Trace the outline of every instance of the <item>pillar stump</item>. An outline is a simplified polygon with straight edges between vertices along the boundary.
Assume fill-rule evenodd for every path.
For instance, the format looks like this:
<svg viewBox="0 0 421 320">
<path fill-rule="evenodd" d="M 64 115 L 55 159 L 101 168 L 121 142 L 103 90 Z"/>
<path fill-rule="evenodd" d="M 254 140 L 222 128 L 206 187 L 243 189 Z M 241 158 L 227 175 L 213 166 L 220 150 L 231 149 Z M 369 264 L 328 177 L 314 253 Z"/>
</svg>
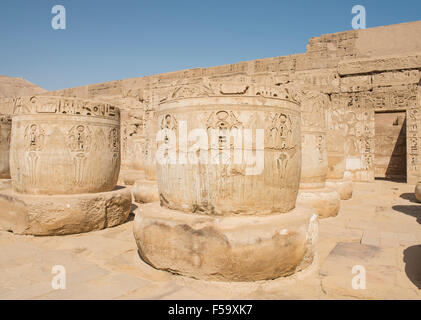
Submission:
<svg viewBox="0 0 421 320">
<path fill-rule="evenodd" d="M 0 114 L 0 179 L 10 179 L 10 172 L 9 157 L 11 130 L 11 115 L 6 115 Z"/>
<path fill-rule="evenodd" d="M 338 214 L 340 207 L 340 197 L 336 189 L 326 186 L 326 180 L 328 172 L 328 161 L 326 145 L 326 127 L 325 110 L 328 97 L 320 93 L 309 91 L 301 92 L 300 98 L 301 102 L 302 149 L 302 168 L 300 190 L 298 195 L 297 202 L 310 205 L 316 210 L 320 218 L 334 217 Z"/>
<path fill-rule="evenodd" d="M 131 192 L 126 188 L 116 186 L 120 168 L 120 117 L 118 108 L 108 104 L 98 102 L 46 96 L 37 96 L 29 98 L 17 99 L 12 120 L 11 142 L 10 153 L 11 187 L 0 190 L 0 228 L 21 234 L 44 235 L 58 235 L 85 232 L 116 225 L 126 221 L 131 210 Z"/>
<path fill-rule="evenodd" d="M 317 215 L 313 208 L 295 205 L 300 181 L 301 157 L 300 107 L 292 92 L 276 87 L 231 83 L 205 82 L 177 87 L 159 106 L 158 115 L 157 177 L 160 201 L 137 208 L 134 226 L 134 234 L 141 258 L 156 268 L 196 278 L 224 281 L 252 281 L 272 279 L 293 274 L 307 267 L 313 260 L 317 235 Z"/>
</svg>

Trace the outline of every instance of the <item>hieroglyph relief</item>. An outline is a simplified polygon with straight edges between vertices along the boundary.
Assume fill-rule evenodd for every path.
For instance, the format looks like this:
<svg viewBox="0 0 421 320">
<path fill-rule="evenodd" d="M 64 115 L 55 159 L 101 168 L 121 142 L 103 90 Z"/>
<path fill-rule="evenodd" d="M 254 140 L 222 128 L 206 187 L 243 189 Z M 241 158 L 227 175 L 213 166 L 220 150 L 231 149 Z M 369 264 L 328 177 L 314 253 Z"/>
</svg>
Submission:
<svg viewBox="0 0 421 320">
<path fill-rule="evenodd" d="M 286 114 L 282 113 L 269 113 L 269 127 L 266 129 L 267 133 L 267 148 L 271 150 L 275 151 L 277 158 L 276 157 L 277 168 L 282 183 L 281 188 L 285 187 L 284 185 L 286 180 L 284 179 L 286 175 L 289 161 L 293 157 L 297 150 L 297 146 L 293 143 L 293 125 L 290 116 Z"/>
<path fill-rule="evenodd" d="M 78 185 L 83 184 L 84 172 L 85 171 L 86 159 L 87 158 L 86 153 L 89 152 L 91 145 L 91 129 L 87 126 L 81 125 L 77 125 L 70 129 L 68 136 L 69 148 L 72 154 L 74 163 L 74 183 Z"/>
<path fill-rule="evenodd" d="M 32 186 L 36 183 L 37 177 L 37 168 L 38 164 L 39 156 L 38 152 L 42 151 L 44 142 L 45 134 L 43 130 L 39 124 L 32 123 L 26 127 L 24 136 L 25 140 L 25 159 L 27 163 L 29 182 Z"/>
</svg>

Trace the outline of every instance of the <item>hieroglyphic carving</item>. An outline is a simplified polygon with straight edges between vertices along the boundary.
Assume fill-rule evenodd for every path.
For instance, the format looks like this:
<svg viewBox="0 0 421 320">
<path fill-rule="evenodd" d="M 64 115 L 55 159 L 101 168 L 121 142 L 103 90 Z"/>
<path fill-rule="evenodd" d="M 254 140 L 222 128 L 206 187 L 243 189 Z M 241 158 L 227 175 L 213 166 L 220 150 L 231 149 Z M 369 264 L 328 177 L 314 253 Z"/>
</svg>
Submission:
<svg viewBox="0 0 421 320">
<path fill-rule="evenodd" d="M 318 135 L 317 138 L 316 142 L 316 146 L 318 151 L 318 159 L 321 164 L 324 160 L 324 150 L 325 146 L 324 137 L 323 135 Z"/>
<path fill-rule="evenodd" d="M 4 143 L 5 141 L 5 144 L 10 145 L 11 131 L 10 133 L 11 121 L 11 117 L 9 116 L 4 115 L 0 115 L 0 126 L 4 126 L 10 128 L 7 130 L 0 130 L 0 144 Z"/>
<path fill-rule="evenodd" d="M 87 126 L 81 125 L 77 125 L 72 128 L 69 132 L 68 137 L 68 143 L 70 150 L 73 154 L 74 168 L 74 174 L 75 184 L 80 185 L 83 183 L 86 159 L 86 153 L 89 152 L 91 144 L 91 129 Z"/>
<path fill-rule="evenodd" d="M 419 114 L 419 110 L 414 108 L 407 111 L 408 117 L 407 122 L 408 130 L 407 128 L 408 135 L 407 139 L 409 142 L 408 151 L 409 155 L 408 168 L 409 171 L 415 173 L 415 175 L 418 175 L 419 166 L 418 164 L 419 150 L 419 146 L 418 142 L 419 136 L 418 132 L 419 130 L 419 122 L 420 118 Z"/>
<path fill-rule="evenodd" d="M 269 121 L 266 122 L 270 125 L 266 129 L 266 142 L 267 148 L 279 152 L 277 159 L 277 169 L 278 169 L 282 185 L 281 184 L 281 188 L 285 188 L 285 177 L 288 171 L 288 166 L 290 159 L 294 156 L 297 151 L 297 147 L 293 141 L 293 124 L 291 119 L 289 115 L 282 113 L 269 113 Z"/>
<path fill-rule="evenodd" d="M 25 130 L 25 136 L 24 134 L 25 142 L 25 150 L 26 150 L 25 154 L 29 176 L 29 182 L 32 186 L 36 183 L 37 173 L 37 168 L 39 156 L 37 153 L 43 149 L 44 139 L 45 137 L 44 130 L 37 124 L 34 123 L 27 126 Z"/>
<path fill-rule="evenodd" d="M 107 103 L 81 100 L 80 99 L 49 96 L 35 96 L 28 98 L 17 98 L 14 102 L 14 109 L 13 113 L 17 115 L 26 114 L 63 114 L 78 115 L 119 119 L 120 115 L 119 109 L 114 106 Z"/>
<path fill-rule="evenodd" d="M 211 148 L 218 149 L 222 149 L 227 145 L 230 149 L 234 146 L 230 139 L 230 133 L 237 129 L 242 129 L 243 127 L 242 123 L 239 121 L 237 116 L 232 111 L 228 112 L 223 110 L 222 111 L 212 112 L 207 119 L 206 126 L 208 134 L 208 138 L 210 143 Z M 216 141 L 212 141 L 212 129 L 218 138 Z"/>
</svg>

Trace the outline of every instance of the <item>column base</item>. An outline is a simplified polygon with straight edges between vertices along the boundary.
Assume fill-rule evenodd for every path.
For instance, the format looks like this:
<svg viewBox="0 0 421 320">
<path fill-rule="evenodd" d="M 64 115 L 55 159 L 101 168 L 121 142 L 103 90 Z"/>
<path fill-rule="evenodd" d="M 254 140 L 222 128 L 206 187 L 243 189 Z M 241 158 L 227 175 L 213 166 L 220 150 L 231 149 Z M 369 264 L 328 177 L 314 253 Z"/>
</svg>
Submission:
<svg viewBox="0 0 421 320">
<path fill-rule="evenodd" d="M 140 255 L 145 262 L 156 268 L 174 273 L 199 279 L 222 281 L 253 281 L 274 279 L 291 275 L 306 268 L 312 263 L 316 250 L 316 243 L 318 232 L 318 220 L 314 209 L 307 207 L 298 207 L 287 213 L 258 216 L 214 216 L 186 213 L 161 207 L 158 203 L 150 203 L 137 209 L 134 224 L 134 234 Z"/>
<path fill-rule="evenodd" d="M 338 192 L 340 196 L 341 200 L 348 200 L 352 198 L 353 190 L 353 185 L 351 180 L 345 180 L 343 179 L 339 180 L 335 180 L 331 179 L 333 180 L 326 180 L 326 187 L 332 188 L 338 191 Z"/>
<path fill-rule="evenodd" d="M 159 193 L 157 183 L 156 181 L 141 180 L 137 180 L 134 184 L 132 188 L 132 192 L 135 202 L 142 203 L 149 203 L 156 202 L 160 201 Z"/>
<path fill-rule="evenodd" d="M 319 218 L 325 218 L 337 216 L 339 212 L 340 206 L 340 196 L 338 192 L 334 189 L 325 187 L 326 188 L 314 189 L 301 189 L 298 194 L 297 199 L 298 204 L 308 205 L 314 208 L 319 216 Z"/>
<path fill-rule="evenodd" d="M 421 202 L 421 182 L 419 182 L 416 184 L 415 191 L 415 196 L 418 202 Z"/>
<path fill-rule="evenodd" d="M 0 189 L 0 230 L 10 231 L 17 234 L 46 236 L 49 235 L 63 235 L 88 232 L 94 230 L 98 230 L 118 225 L 126 221 L 130 213 L 132 201 L 131 193 L 129 189 L 124 187 L 116 187 L 114 191 L 99 193 L 67 195 L 28 195 L 15 193 L 10 187 L 5 189 Z"/>
<path fill-rule="evenodd" d="M 121 184 L 128 185 L 132 185 L 138 180 L 145 180 L 145 173 L 144 171 L 136 170 L 121 170 L 120 172 L 119 179 L 118 183 Z"/>
</svg>

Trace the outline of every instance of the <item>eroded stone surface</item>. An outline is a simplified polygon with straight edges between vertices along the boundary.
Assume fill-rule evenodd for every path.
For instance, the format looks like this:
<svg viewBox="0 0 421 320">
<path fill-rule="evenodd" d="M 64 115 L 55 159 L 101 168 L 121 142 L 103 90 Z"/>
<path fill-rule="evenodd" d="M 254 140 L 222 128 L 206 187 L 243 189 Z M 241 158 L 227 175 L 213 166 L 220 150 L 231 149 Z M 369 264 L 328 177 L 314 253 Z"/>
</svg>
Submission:
<svg viewBox="0 0 421 320">
<path fill-rule="evenodd" d="M 9 151 L 10 149 L 11 127 L 11 117 L 9 116 L 0 114 L 0 179 L 10 179 Z"/>
<path fill-rule="evenodd" d="M 129 216 L 132 202 L 132 196 L 129 188 L 117 187 L 115 190 L 101 193 L 68 195 L 56 195 L 52 196 L 44 195 L 25 195 L 14 192 L 11 188 L 0 190 L 0 229 L 13 232 L 17 234 L 36 235 L 60 235 L 86 232 L 114 226 L 125 222 Z"/>
<path fill-rule="evenodd" d="M 16 100 L 13 118 L 12 135 L 10 158 L 12 182 L 15 191 L 28 194 L 72 194 L 111 191 L 116 185 L 120 168 L 120 120 L 118 108 L 108 104 L 74 99 L 42 96 L 27 98 L 21 98 Z"/>
<path fill-rule="evenodd" d="M 339 213 L 340 207 L 340 201 L 341 199 L 339 193 L 334 189 L 326 187 L 321 189 L 300 189 L 297 199 L 297 204 L 309 205 L 315 209 L 320 218 L 334 217 Z"/>
<path fill-rule="evenodd" d="M 353 191 L 353 183 L 351 180 L 343 179 L 341 180 L 326 180 L 326 186 L 333 189 L 338 191 L 341 200 L 348 200 L 352 197 Z"/>
<path fill-rule="evenodd" d="M 285 214 L 280 214 L 265 216 L 242 216 L 216 217 L 197 214 L 193 215 L 160 207 L 158 203 L 154 203 L 143 206 L 136 210 L 136 216 L 133 229 L 139 252 L 143 259 L 157 268 L 197 278 L 230 281 L 252 281 L 270 279 L 290 275 L 310 265 L 313 259 L 317 237 L 317 217 L 311 209 L 304 207 L 299 207 Z"/>
<path fill-rule="evenodd" d="M 244 214 L 280 212 L 287 212 L 294 208 L 299 185 L 301 156 L 300 108 L 293 91 L 280 87 L 257 85 L 246 83 L 204 83 L 178 87 L 159 105 L 158 122 L 162 134 L 159 139 L 166 142 L 168 147 L 164 149 L 161 142 L 157 165 L 158 185 L 162 205 L 169 208 L 189 212 L 199 212 L 211 214 Z M 201 146 L 199 150 L 193 149 L 195 140 L 187 142 L 187 133 L 197 131 L 204 140 L 205 146 Z M 184 148 L 182 142 L 184 129 L 186 131 Z M 261 135 L 261 139 L 257 140 L 257 130 Z M 235 129 L 240 131 L 239 138 L 237 138 Z M 181 157 L 187 160 L 182 163 Z"/>
<path fill-rule="evenodd" d="M 154 181 L 141 180 L 137 180 L 134 184 L 132 188 L 132 192 L 134 200 L 139 203 L 149 203 L 156 202 L 160 201 L 158 187 L 156 182 Z"/>
</svg>

